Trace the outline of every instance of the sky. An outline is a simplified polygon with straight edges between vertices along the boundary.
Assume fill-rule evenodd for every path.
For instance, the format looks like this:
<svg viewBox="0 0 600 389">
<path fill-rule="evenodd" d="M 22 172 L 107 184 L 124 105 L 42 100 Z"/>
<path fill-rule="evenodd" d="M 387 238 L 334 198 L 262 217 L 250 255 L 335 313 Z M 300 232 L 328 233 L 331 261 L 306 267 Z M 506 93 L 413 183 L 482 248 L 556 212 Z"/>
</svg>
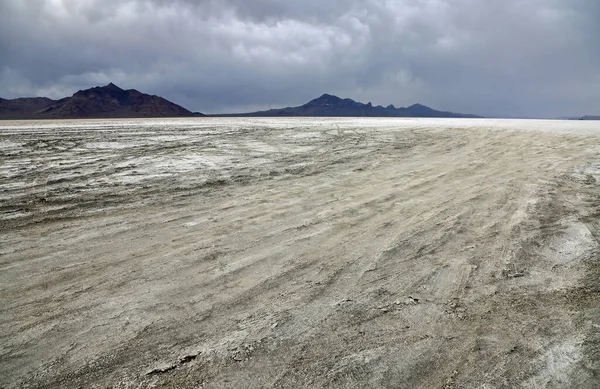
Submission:
<svg viewBox="0 0 600 389">
<path fill-rule="evenodd" d="M 160 95 L 191 110 L 206 113 L 240 112 L 300 105 L 325 93 L 385 106 L 391 103 L 398 107 L 419 103 L 441 110 L 492 116 L 519 117 L 552 117 L 600 114 L 600 0 L 591 0 L 0 0 L 0 98 L 39 96 L 62 98 L 79 90 L 113 82 L 122 88 Z"/>
</svg>

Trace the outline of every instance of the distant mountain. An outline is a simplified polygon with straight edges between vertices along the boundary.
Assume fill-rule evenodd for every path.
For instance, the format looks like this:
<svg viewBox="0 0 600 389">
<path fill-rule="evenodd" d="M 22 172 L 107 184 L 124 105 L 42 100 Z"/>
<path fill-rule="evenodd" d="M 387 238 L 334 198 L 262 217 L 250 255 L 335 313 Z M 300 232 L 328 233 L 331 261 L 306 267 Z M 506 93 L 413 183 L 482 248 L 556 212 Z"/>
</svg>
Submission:
<svg viewBox="0 0 600 389">
<path fill-rule="evenodd" d="M 9 100 L 0 98 L 0 119 L 23 119 L 30 118 L 33 113 L 44 110 L 57 101 L 42 97 L 38 97 L 36 98 L 20 98 Z"/>
<path fill-rule="evenodd" d="M 468 114 L 463 114 L 450 112 L 438 111 L 420 104 L 415 104 L 406 108 L 397 108 L 392 105 L 386 107 L 380 106 L 373 106 L 370 102 L 366 104 L 360 103 L 348 98 L 343 99 L 333 95 L 324 94 L 318 98 L 312 100 L 301 106 L 238 114 L 234 114 L 214 115 L 217 116 L 242 116 L 251 117 L 304 116 L 347 117 L 434 117 L 457 118 L 479 118 L 480 116 Z"/>
<path fill-rule="evenodd" d="M 192 112 L 159 96 L 145 94 L 133 89 L 124 90 L 112 83 L 105 86 L 81 90 L 69 97 L 58 100 L 43 97 L 29 98 L 20 98 L 9 100 L 0 98 L 0 119 L 67 119 L 90 118 L 136 118 L 159 117 L 183 117 L 206 116 L 198 112 Z M 481 116 L 435 110 L 420 104 L 397 108 L 392 105 L 386 107 L 360 103 L 348 98 L 343 99 L 333 95 L 325 94 L 301 106 L 238 114 L 223 114 L 210 116 L 272 117 L 289 116 L 370 117 L 429 117 L 452 118 L 478 118 Z"/>
<path fill-rule="evenodd" d="M 575 120 L 600 120 L 600 116 L 599 116 L 585 115 L 587 116 L 578 117 L 580 118 L 575 118 Z"/>
<path fill-rule="evenodd" d="M 46 98 L 21 98 L 9 100 L 0 99 L 0 119 L 65 119 L 88 118 L 131 118 L 204 116 L 199 113 L 193 113 L 182 107 L 158 96 L 145 94 L 133 89 L 124 90 L 110 82 L 108 85 L 78 91 L 74 95 L 58 100 L 54 100 Z"/>
</svg>

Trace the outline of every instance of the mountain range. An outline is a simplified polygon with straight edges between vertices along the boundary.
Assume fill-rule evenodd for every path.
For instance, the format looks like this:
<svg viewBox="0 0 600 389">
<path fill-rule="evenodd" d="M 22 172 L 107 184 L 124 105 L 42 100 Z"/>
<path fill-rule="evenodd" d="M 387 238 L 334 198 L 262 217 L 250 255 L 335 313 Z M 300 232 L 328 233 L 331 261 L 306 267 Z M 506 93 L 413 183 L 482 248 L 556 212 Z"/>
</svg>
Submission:
<svg viewBox="0 0 600 389">
<path fill-rule="evenodd" d="M 202 114 L 192 112 L 159 96 L 144 94 L 134 89 L 124 90 L 112 83 L 105 86 L 81 90 L 71 96 L 58 100 L 53 100 L 45 97 L 25 98 L 20 98 L 9 100 L 0 98 L 0 119 L 68 119 L 91 118 L 134 118 L 202 116 Z"/>
<path fill-rule="evenodd" d="M 438 111 L 424 105 L 416 104 L 406 107 L 397 108 L 391 104 L 386 107 L 380 106 L 373 106 L 370 102 L 366 104 L 358 102 L 348 98 L 343 99 L 333 95 L 327 94 L 323 95 L 301 106 L 267 110 L 249 113 L 216 115 L 217 116 L 272 117 L 290 116 L 331 117 L 429 117 L 452 118 L 480 118 L 480 116 L 475 115 L 441 111 Z"/>
<path fill-rule="evenodd" d="M 21 119 L 68 119 L 91 118 L 140 118 L 163 117 L 194 117 L 198 116 L 231 117 L 286 117 L 290 116 L 327 117 L 428 117 L 451 118 L 480 118 L 481 116 L 436 110 L 421 104 L 397 108 L 393 105 L 383 106 L 373 106 L 370 102 L 366 104 L 328 94 L 323 95 L 300 106 L 281 108 L 255 112 L 230 114 L 205 115 L 198 112 L 192 112 L 159 96 L 142 93 L 134 89 L 124 90 L 112 83 L 79 91 L 71 96 L 56 100 L 44 97 L 6 99 L 0 98 L 0 120 Z M 600 120 L 600 116 L 588 115 L 569 119 L 573 120 Z"/>
<path fill-rule="evenodd" d="M 596 116 L 588 115 L 580 117 L 573 119 L 576 120 L 600 120 L 600 115 Z"/>
<path fill-rule="evenodd" d="M 81 90 L 71 96 L 58 100 L 53 100 L 45 97 L 23 98 L 8 100 L 0 98 L 0 119 L 66 119 L 89 118 L 129 118 L 206 116 L 197 112 L 192 112 L 159 96 L 144 94 L 134 89 L 124 90 L 112 83 L 105 86 Z M 246 113 L 210 115 L 210 116 L 265 117 L 298 116 L 379 117 L 432 117 L 475 118 L 480 116 L 439 111 L 420 104 L 415 104 L 406 108 L 397 108 L 392 105 L 386 107 L 360 103 L 348 98 L 344 99 L 328 94 L 323 95 L 301 106 Z"/>
</svg>

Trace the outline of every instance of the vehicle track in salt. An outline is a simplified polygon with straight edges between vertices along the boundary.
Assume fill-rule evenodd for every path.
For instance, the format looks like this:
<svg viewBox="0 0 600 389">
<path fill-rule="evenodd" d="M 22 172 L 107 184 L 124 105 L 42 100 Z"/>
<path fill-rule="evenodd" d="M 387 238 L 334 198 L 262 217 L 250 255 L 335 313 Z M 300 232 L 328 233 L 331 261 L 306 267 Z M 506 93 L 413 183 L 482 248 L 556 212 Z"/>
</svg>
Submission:
<svg viewBox="0 0 600 389">
<path fill-rule="evenodd" d="M 600 232 L 600 135 L 590 123 L 491 120 L 299 119 L 210 119 L 0 123 L 1 166 L 0 171 L 0 293 L 0 387 L 194 387 L 217 388 L 239 387 L 548 388 L 595 388 L 599 385 L 600 337 L 599 240 Z"/>
</svg>

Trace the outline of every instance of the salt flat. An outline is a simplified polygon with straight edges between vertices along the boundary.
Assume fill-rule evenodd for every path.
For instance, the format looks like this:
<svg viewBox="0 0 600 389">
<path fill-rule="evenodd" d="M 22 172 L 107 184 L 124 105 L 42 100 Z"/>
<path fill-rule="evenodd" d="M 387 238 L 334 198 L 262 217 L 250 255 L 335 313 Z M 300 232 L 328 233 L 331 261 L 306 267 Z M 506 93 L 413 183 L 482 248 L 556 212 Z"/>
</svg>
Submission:
<svg viewBox="0 0 600 389">
<path fill-rule="evenodd" d="M 179 119 L 0 122 L 0 387 L 170 387 L 243 388 L 284 387 L 497 388 L 597 388 L 600 384 L 600 271 L 598 238 L 600 233 L 600 129 L 595 122 L 467 119 L 373 119 L 339 118 L 231 119 Z"/>
</svg>

